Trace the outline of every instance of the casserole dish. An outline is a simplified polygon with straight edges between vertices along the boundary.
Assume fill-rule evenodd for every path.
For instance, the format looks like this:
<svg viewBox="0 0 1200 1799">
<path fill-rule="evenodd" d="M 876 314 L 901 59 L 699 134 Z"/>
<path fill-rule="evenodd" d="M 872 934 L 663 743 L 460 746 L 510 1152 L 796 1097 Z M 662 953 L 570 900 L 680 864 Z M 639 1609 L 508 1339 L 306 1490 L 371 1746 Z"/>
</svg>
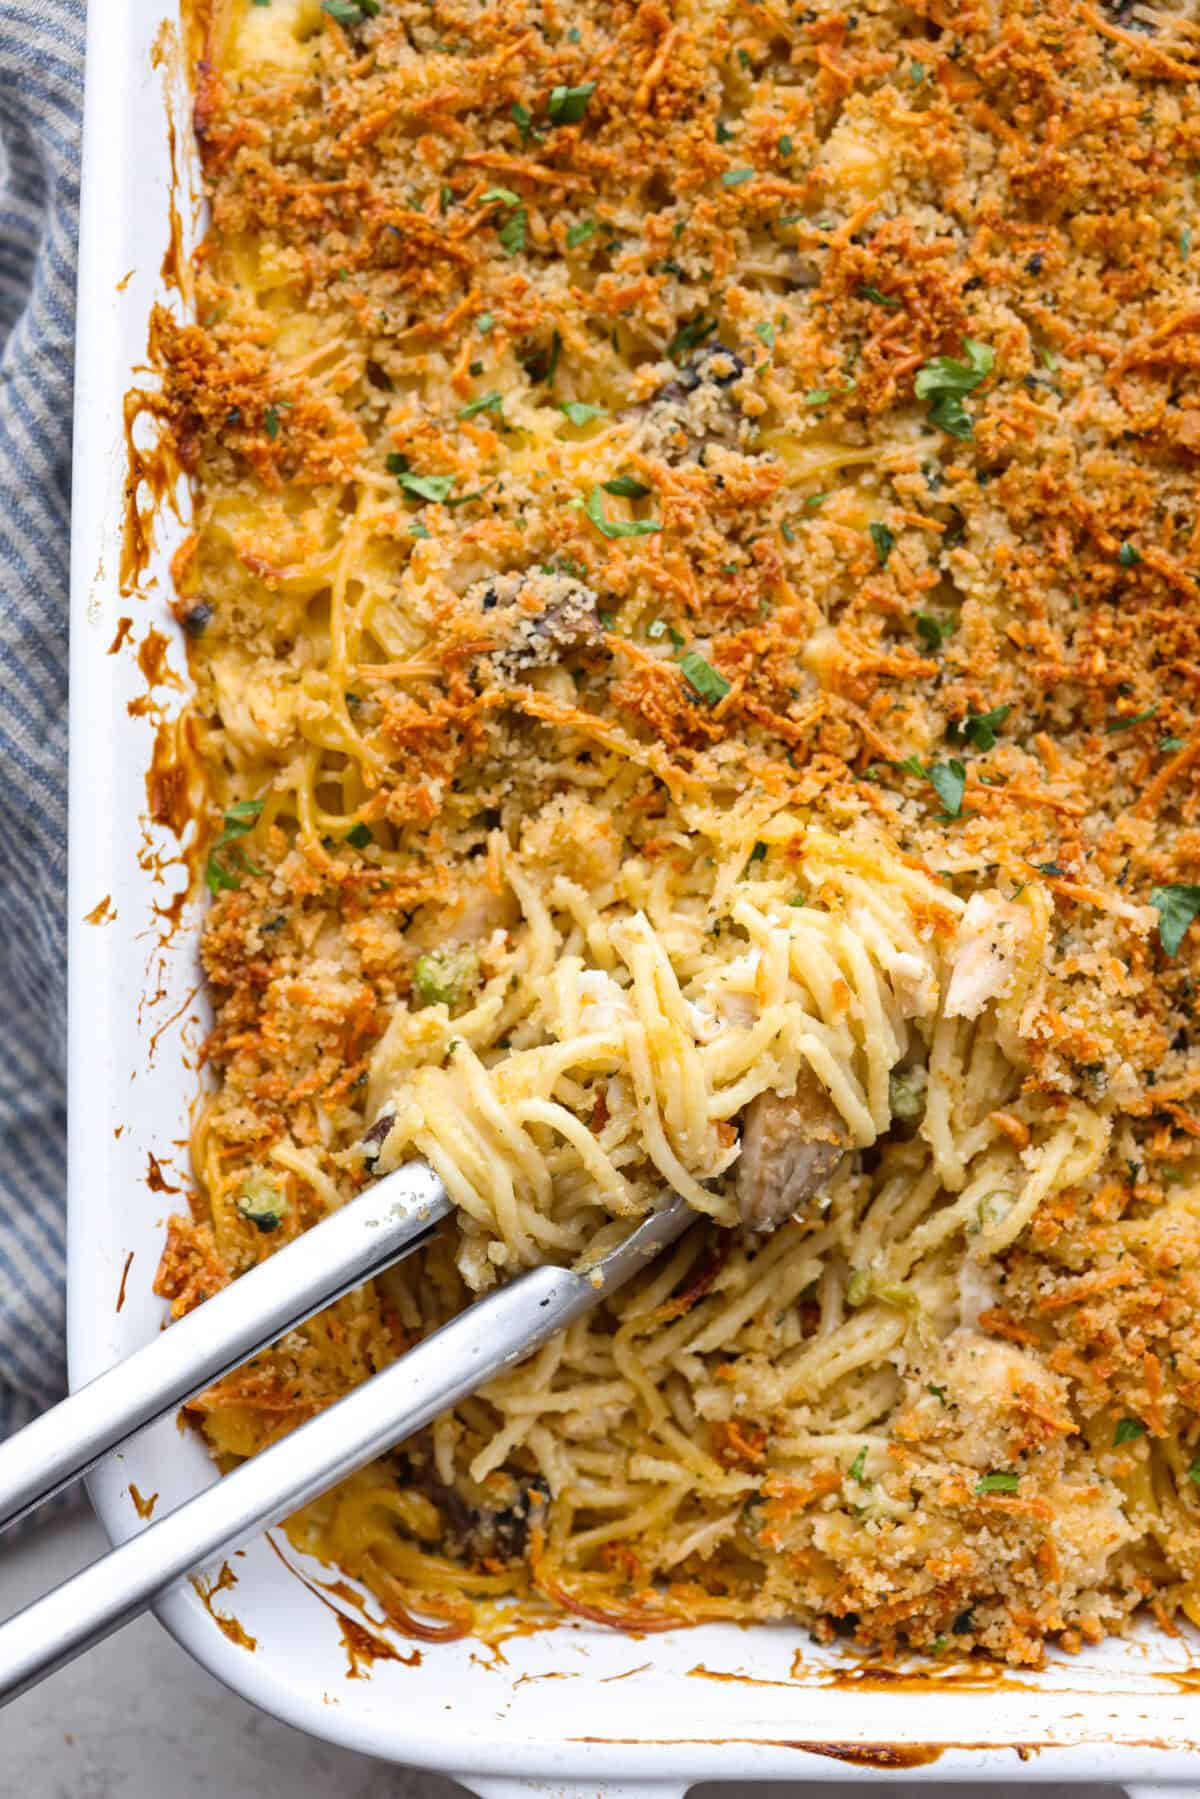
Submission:
<svg viewBox="0 0 1200 1799">
<path fill-rule="evenodd" d="M 169 558 L 182 533 L 187 496 L 152 455 L 152 420 L 125 402 L 142 381 L 148 311 L 156 298 L 187 307 L 175 286 L 195 224 L 189 179 L 188 105 L 178 21 L 117 0 L 90 19 L 81 252 L 73 573 L 72 1086 L 70 1357 L 73 1383 L 83 1383 L 153 1334 L 164 1315 L 150 1288 L 166 1215 L 187 1185 L 186 1136 L 204 1025 L 186 885 L 187 747 L 174 726 L 186 679 L 182 647 L 168 622 Z M 934 1674 L 865 1671 L 793 1630 L 711 1627 L 643 1641 L 573 1625 L 508 1640 L 497 1653 L 465 1641 L 429 1647 L 391 1641 L 286 1545 L 262 1540 L 159 1607 L 163 1624 L 220 1679 L 287 1722 L 366 1753 L 451 1771 L 483 1794 L 534 1781 L 540 1790 L 683 1791 L 696 1779 L 813 1778 L 909 1768 L 933 1779 L 1012 1778 L 1019 1756 L 1032 1778 L 1114 1780 L 1133 1787 L 1186 1779 L 1198 1735 L 1189 1694 L 1200 1681 L 1187 1640 L 1146 1635 L 1052 1662 L 1042 1674 L 992 1678 L 973 1663 Z M 93 1478 L 92 1498 L 115 1541 L 216 1478 L 204 1448 L 164 1421 Z"/>
</svg>

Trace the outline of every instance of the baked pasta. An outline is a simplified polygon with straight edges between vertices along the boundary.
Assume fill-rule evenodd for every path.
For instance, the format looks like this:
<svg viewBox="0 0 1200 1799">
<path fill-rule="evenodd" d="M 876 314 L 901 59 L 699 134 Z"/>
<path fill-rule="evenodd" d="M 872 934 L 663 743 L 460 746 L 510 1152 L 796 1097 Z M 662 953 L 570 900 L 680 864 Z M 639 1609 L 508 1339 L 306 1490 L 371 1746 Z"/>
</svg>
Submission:
<svg viewBox="0 0 1200 1799">
<path fill-rule="evenodd" d="M 1194 1023 L 1200 796 L 1200 312 L 1194 274 L 1200 25 L 1179 5 L 816 0 L 226 0 L 201 18 L 194 119 L 212 218 L 195 265 L 195 317 L 154 316 L 161 413 L 195 489 L 195 526 L 174 566 L 196 687 L 188 724 L 210 793 L 204 962 L 216 1016 L 194 1142 L 194 1215 L 172 1221 L 158 1286 L 182 1312 L 406 1159 L 427 1159 L 457 1204 L 432 1246 L 227 1377 L 189 1408 L 224 1466 L 256 1452 L 524 1266 L 576 1257 L 673 1190 L 697 1212 L 681 1244 L 597 1313 L 290 1521 L 292 1540 L 361 1579 L 400 1628 L 431 1639 L 571 1614 L 641 1632 L 711 1619 L 794 1620 L 885 1653 L 986 1651 L 1016 1664 L 1120 1630 L 1139 1608 L 1200 1623 L 1200 1071 Z"/>
</svg>

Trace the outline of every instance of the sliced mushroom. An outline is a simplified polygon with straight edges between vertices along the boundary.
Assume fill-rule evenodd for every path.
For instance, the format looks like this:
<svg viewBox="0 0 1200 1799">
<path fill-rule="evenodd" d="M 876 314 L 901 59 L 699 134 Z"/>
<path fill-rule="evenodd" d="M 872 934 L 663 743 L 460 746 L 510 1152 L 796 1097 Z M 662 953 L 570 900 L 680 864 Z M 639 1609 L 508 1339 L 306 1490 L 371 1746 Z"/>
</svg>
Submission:
<svg viewBox="0 0 1200 1799">
<path fill-rule="evenodd" d="M 735 1189 L 742 1223 L 748 1230 L 766 1233 L 802 1211 L 820 1192 L 849 1147 L 844 1123 L 814 1075 L 805 1070 L 792 1094 L 784 1096 L 768 1091 L 757 1096 L 746 1109 L 742 1119 L 741 1152 L 736 1166 Z"/>
<path fill-rule="evenodd" d="M 595 591 L 576 578 L 557 571 L 535 570 L 504 574 L 473 584 L 464 597 L 468 603 L 474 602 L 487 617 L 487 625 L 499 640 L 489 656 L 495 673 L 507 678 L 562 660 L 574 650 L 600 646 L 604 635 L 599 616 L 599 601 Z"/>
<path fill-rule="evenodd" d="M 748 424 L 729 391 L 746 369 L 742 357 L 726 346 L 716 342 L 702 349 L 649 400 L 623 414 L 642 423 L 646 452 L 674 465 L 690 459 L 703 463 L 707 449 L 717 446 L 731 449 L 737 447 Z"/>
<path fill-rule="evenodd" d="M 395 1122 L 395 1112 L 393 1107 L 389 1106 L 382 1111 L 360 1139 L 359 1145 L 365 1166 L 372 1169 L 382 1152 L 383 1146 Z"/>
<path fill-rule="evenodd" d="M 526 1550 L 531 1527 L 542 1519 L 551 1494 L 543 1477 L 497 1469 L 482 1485 L 461 1471 L 449 1487 L 438 1478 L 430 1462 L 411 1463 L 407 1474 L 413 1485 L 427 1494 L 442 1514 L 442 1542 L 449 1553 L 469 1563 L 490 1560 L 514 1561 L 521 1558 Z"/>
</svg>

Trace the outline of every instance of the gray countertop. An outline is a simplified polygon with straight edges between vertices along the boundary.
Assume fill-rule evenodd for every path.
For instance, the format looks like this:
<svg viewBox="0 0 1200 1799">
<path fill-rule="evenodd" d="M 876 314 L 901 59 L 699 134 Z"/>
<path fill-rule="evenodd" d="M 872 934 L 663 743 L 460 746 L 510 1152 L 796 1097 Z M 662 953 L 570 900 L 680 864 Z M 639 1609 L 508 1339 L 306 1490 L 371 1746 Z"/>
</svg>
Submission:
<svg viewBox="0 0 1200 1799">
<path fill-rule="evenodd" d="M 333 1793 L 345 1799 L 461 1799 L 464 1789 L 439 1774 L 399 1769 L 319 1742 L 263 1714 L 218 1684 L 174 1643 L 154 1620 L 146 1617 L 49 1680 L 9 1708 L 0 1727 L 0 1799 L 170 1799 L 308 1799 Z M 78 1508 L 0 1544 L 0 1619 L 10 1614 L 99 1554 L 107 1544 L 91 1513 Z M 845 1799 L 846 1787 L 824 1783 L 768 1783 L 756 1788 L 726 1784 L 694 1787 L 695 1799 L 801 1799 Z M 1115 1799 L 1117 1788 L 1070 1788 L 1071 1799 Z M 914 1783 L 880 1775 L 897 1798 L 922 1791 Z M 1024 1782 L 992 1786 L 987 1799 L 1016 1799 Z M 946 1784 L 937 1788 L 938 1799 L 968 1799 L 974 1789 Z M 1066 1789 L 1051 1783 L 1041 1789 L 1044 1799 L 1065 1799 Z"/>
</svg>

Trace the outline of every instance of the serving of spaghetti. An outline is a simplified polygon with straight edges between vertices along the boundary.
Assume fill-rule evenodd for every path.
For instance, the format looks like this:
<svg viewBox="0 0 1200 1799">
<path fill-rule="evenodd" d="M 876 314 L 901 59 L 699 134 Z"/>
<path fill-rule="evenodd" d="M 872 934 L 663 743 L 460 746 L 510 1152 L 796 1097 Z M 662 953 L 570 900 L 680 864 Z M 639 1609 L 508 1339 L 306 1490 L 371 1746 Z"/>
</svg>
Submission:
<svg viewBox="0 0 1200 1799">
<path fill-rule="evenodd" d="M 1200 306 L 1191 254 L 1200 161 L 1200 27 L 1184 8 L 1055 0 L 790 5 L 757 0 L 213 0 L 201 21 L 194 118 L 212 219 L 196 260 L 194 319 L 153 318 L 161 414 L 195 491 L 195 525 L 174 566 L 196 688 L 187 721 L 209 794 L 204 962 L 215 1015 L 193 1145 L 194 1214 L 172 1219 L 157 1286 L 181 1313 L 402 1162 L 426 1159 L 457 1205 L 430 1247 L 288 1336 L 189 1407 L 225 1467 L 274 1440 L 516 1271 L 592 1250 L 674 1191 L 697 1213 L 681 1243 L 589 1318 L 290 1521 L 292 1541 L 362 1580 L 401 1630 L 435 1639 L 572 1615 L 639 1632 L 715 1619 L 792 1620 L 886 1653 L 983 1651 L 1017 1664 L 1121 1630 L 1139 1608 L 1200 1622 L 1200 1071 L 1193 1017 L 1200 894 Z"/>
</svg>

